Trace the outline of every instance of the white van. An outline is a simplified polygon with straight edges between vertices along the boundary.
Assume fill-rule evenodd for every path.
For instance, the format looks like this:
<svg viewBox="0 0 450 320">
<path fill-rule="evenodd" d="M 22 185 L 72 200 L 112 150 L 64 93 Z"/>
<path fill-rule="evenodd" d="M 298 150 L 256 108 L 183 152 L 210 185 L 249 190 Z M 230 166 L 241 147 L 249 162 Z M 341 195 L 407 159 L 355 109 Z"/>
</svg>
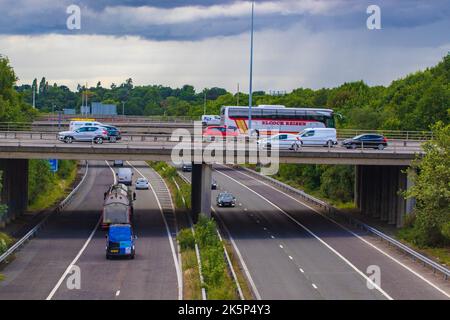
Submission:
<svg viewBox="0 0 450 320">
<path fill-rule="evenodd" d="M 337 138 L 336 129 L 332 128 L 307 128 L 298 134 L 298 139 L 300 146 L 316 145 L 323 146 L 332 146 L 338 144 Z"/>
<path fill-rule="evenodd" d="M 132 177 L 134 174 L 131 169 L 132 168 L 120 168 L 116 174 L 118 178 L 118 183 L 121 183 L 125 185 L 131 186 L 132 184 Z"/>
<path fill-rule="evenodd" d="M 208 126 L 215 125 L 219 125 L 221 124 L 221 120 L 220 116 L 216 115 L 202 115 L 202 124 Z"/>
<path fill-rule="evenodd" d="M 96 127 L 103 126 L 103 124 L 94 120 L 87 119 L 85 120 L 74 120 L 70 121 L 69 130 L 69 131 L 73 131 L 81 127 L 85 127 L 94 126 Z"/>
</svg>

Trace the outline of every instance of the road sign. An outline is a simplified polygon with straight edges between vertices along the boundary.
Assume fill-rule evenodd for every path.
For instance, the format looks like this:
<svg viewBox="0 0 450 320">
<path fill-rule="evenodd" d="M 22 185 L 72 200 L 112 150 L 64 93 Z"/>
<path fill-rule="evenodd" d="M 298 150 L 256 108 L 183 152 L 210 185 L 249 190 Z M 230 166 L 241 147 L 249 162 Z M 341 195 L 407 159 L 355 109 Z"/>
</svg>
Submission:
<svg viewBox="0 0 450 320">
<path fill-rule="evenodd" d="M 51 169 L 52 172 L 57 172 L 58 170 L 58 159 L 50 159 L 49 161 L 48 159 Z"/>
</svg>

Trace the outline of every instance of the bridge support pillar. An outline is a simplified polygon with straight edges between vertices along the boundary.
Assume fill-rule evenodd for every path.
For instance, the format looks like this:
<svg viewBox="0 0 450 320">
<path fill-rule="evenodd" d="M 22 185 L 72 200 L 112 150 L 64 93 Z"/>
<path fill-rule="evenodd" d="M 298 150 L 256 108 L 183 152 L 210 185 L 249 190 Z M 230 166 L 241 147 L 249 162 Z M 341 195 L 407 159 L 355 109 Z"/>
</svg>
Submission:
<svg viewBox="0 0 450 320">
<path fill-rule="evenodd" d="M 360 165 L 355 167 L 355 203 L 361 211 L 361 213 L 399 227 L 403 226 L 405 215 L 411 212 L 414 206 L 414 199 L 405 200 L 401 192 L 412 184 L 411 180 L 405 172 L 406 167 L 400 166 L 376 166 Z"/>
<path fill-rule="evenodd" d="M 0 159 L 0 171 L 2 171 L 2 176 L 1 180 L 2 184 L 2 190 L 0 196 L 0 200 L 2 204 L 6 204 L 8 208 L 6 214 L 2 217 L 0 217 L 0 226 L 3 226 L 13 220 L 26 211 L 28 203 L 28 159 Z"/>
<path fill-rule="evenodd" d="M 211 199 L 212 167 L 211 165 L 203 164 L 197 164 L 193 163 L 192 170 L 192 183 L 191 198 L 192 218 L 194 223 L 198 222 L 198 217 L 200 213 L 208 217 L 211 217 Z"/>
</svg>

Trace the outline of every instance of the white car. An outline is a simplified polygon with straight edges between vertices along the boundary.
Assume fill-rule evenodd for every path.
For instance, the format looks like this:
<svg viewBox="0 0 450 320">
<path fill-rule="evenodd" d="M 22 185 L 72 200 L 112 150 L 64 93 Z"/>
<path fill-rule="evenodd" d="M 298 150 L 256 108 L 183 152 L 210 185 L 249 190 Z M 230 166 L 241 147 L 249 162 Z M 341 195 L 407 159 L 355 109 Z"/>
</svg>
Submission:
<svg viewBox="0 0 450 320">
<path fill-rule="evenodd" d="M 149 189 L 149 183 L 147 179 L 145 178 L 138 178 L 135 185 L 136 189 Z"/>
<path fill-rule="evenodd" d="M 268 149 L 274 148 L 278 148 L 279 150 L 286 149 L 293 150 L 297 144 L 298 143 L 298 139 L 297 135 L 285 133 L 280 133 L 282 134 L 277 134 L 269 137 L 258 140 L 257 143 L 259 148 Z"/>
</svg>

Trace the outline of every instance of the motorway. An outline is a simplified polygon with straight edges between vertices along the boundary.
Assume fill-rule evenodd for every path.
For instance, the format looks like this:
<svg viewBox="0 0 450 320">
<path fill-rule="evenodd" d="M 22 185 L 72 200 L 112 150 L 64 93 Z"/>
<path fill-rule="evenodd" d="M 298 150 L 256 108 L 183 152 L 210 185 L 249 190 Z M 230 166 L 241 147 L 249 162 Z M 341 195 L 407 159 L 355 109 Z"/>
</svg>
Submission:
<svg viewBox="0 0 450 320">
<path fill-rule="evenodd" d="M 5 278 L 0 284 L 0 299 L 179 299 L 179 287 L 176 263 L 176 253 L 173 249 L 164 217 L 152 190 L 139 190 L 135 201 L 134 230 L 138 237 L 136 244 L 136 258 L 132 260 L 105 260 L 105 232 L 97 227 L 101 213 L 104 191 L 116 180 L 111 168 L 104 161 L 100 162 L 91 161 L 86 179 L 81 189 L 64 211 L 51 217 L 46 227 L 16 255 L 15 259 L 1 271 Z M 70 278 L 73 273 L 73 265 L 78 266 L 81 274 L 81 289 L 69 289 Z M 151 175 L 151 170 L 141 163 L 135 163 L 142 175 Z M 135 174 L 135 179 L 140 174 Z"/>
<path fill-rule="evenodd" d="M 219 187 L 217 191 L 213 191 L 213 206 L 217 219 L 224 224 L 242 258 L 241 265 L 245 265 L 256 297 L 266 299 L 450 299 L 450 284 L 432 276 L 429 271 L 409 261 L 395 252 L 369 239 L 366 235 L 337 224 L 320 214 L 297 199 L 249 175 L 241 169 L 233 169 L 218 165 L 213 172 L 213 177 L 217 182 Z M 231 191 L 237 198 L 236 208 L 220 208 L 215 205 L 215 196 L 222 190 Z M 368 266 L 378 266 L 380 271 L 380 287 L 371 289 L 367 288 Z M 189 178 L 190 174 L 182 173 Z"/>
<path fill-rule="evenodd" d="M 219 191 L 227 190 L 237 196 L 237 206 L 233 208 L 220 208 L 213 205 L 214 215 L 225 228 L 248 279 L 256 299 L 297 299 L 301 300 L 342 299 L 346 300 L 421 299 L 450 299 L 450 284 L 434 276 L 427 270 L 401 256 L 396 252 L 375 241 L 365 234 L 338 224 L 317 212 L 292 195 L 287 194 L 242 170 L 216 165 L 212 174 L 220 189 L 212 192 L 213 202 Z M 104 161 L 90 161 L 87 177 L 81 189 L 64 211 L 51 217 L 42 231 L 16 254 L 16 258 L 1 271 L 6 277 L 0 284 L 0 299 L 180 299 L 181 282 L 174 236 L 176 229 L 170 213 L 171 202 L 166 191 L 161 189 L 152 170 L 143 162 L 132 162 L 128 164 L 134 169 L 134 179 L 144 175 L 152 184 L 152 189 L 137 191 L 137 199 L 135 203 L 134 228 L 137 237 L 135 260 L 105 260 L 105 232 L 97 228 L 103 201 L 103 193 L 115 179 L 112 168 Z M 380 269 L 380 286 L 367 287 L 370 266 Z M 81 273 L 80 289 L 69 289 L 73 265 L 78 266 Z"/>
</svg>

